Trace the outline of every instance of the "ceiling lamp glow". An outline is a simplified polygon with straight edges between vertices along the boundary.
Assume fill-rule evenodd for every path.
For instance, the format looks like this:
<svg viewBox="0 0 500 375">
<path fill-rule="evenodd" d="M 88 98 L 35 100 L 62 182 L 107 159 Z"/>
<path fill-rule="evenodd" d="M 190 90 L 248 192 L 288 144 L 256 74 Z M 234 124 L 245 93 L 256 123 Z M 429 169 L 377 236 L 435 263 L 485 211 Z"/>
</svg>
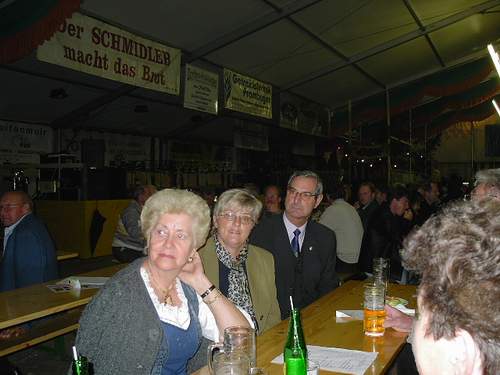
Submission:
<svg viewBox="0 0 500 375">
<path fill-rule="evenodd" d="M 488 44 L 487 48 L 489 52 L 494 64 L 498 74 L 500 77 L 500 59 L 498 54 L 495 50 L 492 44 Z"/>
<path fill-rule="evenodd" d="M 500 116 L 500 109 L 498 105 L 494 99 L 492 101 L 493 105 L 495 108 L 499 116 Z"/>
</svg>

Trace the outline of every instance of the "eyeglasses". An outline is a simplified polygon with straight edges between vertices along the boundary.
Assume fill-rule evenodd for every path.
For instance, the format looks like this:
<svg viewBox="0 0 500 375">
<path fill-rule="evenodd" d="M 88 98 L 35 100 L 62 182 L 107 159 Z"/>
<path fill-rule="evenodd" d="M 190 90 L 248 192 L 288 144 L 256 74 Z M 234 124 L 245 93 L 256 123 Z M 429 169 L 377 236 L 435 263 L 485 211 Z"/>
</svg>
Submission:
<svg viewBox="0 0 500 375">
<path fill-rule="evenodd" d="M 300 192 L 298 191 L 294 188 L 290 186 L 287 189 L 288 194 L 292 195 L 293 196 L 297 195 L 302 199 L 310 199 L 314 198 L 318 196 L 319 195 L 311 192 Z"/>
<path fill-rule="evenodd" d="M 6 204 L 4 205 L 0 205 L 0 211 L 3 210 L 7 210 L 5 211 L 11 210 L 16 207 L 19 207 L 23 205 L 21 204 Z"/>
<path fill-rule="evenodd" d="M 238 219 L 239 219 L 242 225 L 249 225 L 254 223 L 254 219 L 250 215 L 240 214 L 230 211 L 220 213 L 219 217 L 221 217 L 230 222 L 234 222 Z"/>
</svg>

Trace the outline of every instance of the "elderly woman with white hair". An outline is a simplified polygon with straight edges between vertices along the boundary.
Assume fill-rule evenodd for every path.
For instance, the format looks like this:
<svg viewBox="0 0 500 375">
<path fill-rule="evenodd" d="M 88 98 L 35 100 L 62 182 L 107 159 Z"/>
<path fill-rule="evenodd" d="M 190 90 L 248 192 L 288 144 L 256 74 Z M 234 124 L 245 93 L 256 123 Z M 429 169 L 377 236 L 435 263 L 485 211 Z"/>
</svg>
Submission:
<svg viewBox="0 0 500 375">
<path fill-rule="evenodd" d="M 472 192 L 472 198 L 477 199 L 483 198 L 489 196 L 498 199 L 500 198 L 500 168 L 495 169 L 491 169 L 481 170 L 476 173 L 475 178 L 475 186 Z"/>
<path fill-rule="evenodd" d="M 500 373 L 500 200 L 488 197 L 464 202 L 456 203 L 445 208 L 442 213 L 432 217 L 406 239 L 402 255 L 406 267 L 421 274 L 421 283 L 418 290 L 419 317 L 414 323 L 412 337 L 413 349 L 419 373 L 423 375 L 443 374 L 464 375 L 492 375 Z M 389 325 L 398 330 L 409 330 L 410 318 L 389 308 L 388 313 Z"/>
<path fill-rule="evenodd" d="M 92 363 L 95 375 L 104 374 L 187 374 L 187 362 L 197 352 L 202 336 L 215 341 L 222 337 L 225 328 L 233 325 L 250 326 L 249 322 L 238 308 L 218 291 L 205 275 L 197 250 L 205 242 L 210 226 L 210 210 L 201 197 L 184 190 L 166 189 L 153 195 L 146 203 L 141 214 L 141 227 L 147 242 L 147 256 L 136 261 L 110 279 L 102 289 L 87 306 L 81 318 L 76 343 L 78 351 Z"/>
<path fill-rule="evenodd" d="M 228 299 L 246 311 L 252 318 L 258 333 L 262 333 L 281 321 L 275 283 L 274 259 L 272 254 L 266 250 L 249 244 L 248 239 L 251 232 L 260 215 L 262 204 L 255 196 L 243 189 L 232 189 L 226 191 L 220 196 L 214 209 L 213 220 L 213 236 L 208 239 L 206 245 L 199 251 L 207 275 Z"/>
</svg>

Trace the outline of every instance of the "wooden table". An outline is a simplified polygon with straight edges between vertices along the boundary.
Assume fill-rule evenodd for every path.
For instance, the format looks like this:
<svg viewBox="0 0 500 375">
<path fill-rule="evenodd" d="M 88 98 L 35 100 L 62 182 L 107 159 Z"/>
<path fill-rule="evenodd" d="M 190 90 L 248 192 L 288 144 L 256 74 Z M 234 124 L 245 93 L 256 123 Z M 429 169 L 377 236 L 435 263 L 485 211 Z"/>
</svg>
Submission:
<svg viewBox="0 0 500 375">
<path fill-rule="evenodd" d="M 336 323 L 336 310 L 362 310 L 363 281 L 348 281 L 337 289 L 305 308 L 301 312 L 304 333 L 307 344 L 320 346 L 341 348 L 379 353 L 371 367 L 366 371 L 365 375 L 378 375 L 386 372 L 406 341 L 407 334 L 398 332 L 392 329 L 387 329 L 381 338 L 373 338 L 363 335 L 363 321 L 351 321 L 347 323 Z M 257 366 L 266 368 L 269 375 L 283 375 L 283 366 L 270 363 L 275 357 L 282 353 L 288 329 L 288 319 L 283 321 L 257 338 Z M 390 284 L 389 289 L 389 295 L 405 298 L 409 301 L 409 308 L 416 308 L 416 286 L 405 286 Z M 197 373 L 202 374 L 208 374 L 207 368 L 203 368 Z M 323 374 L 333 374 L 335 373 L 319 370 Z"/>
<path fill-rule="evenodd" d="M 78 328 L 78 322 L 82 309 L 100 289 L 88 289 L 82 290 L 78 293 L 71 292 L 55 293 L 45 286 L 53 284 L 58 280 L 0 293 L 0 330 L 49 316 L 53 316 L 30 330 L 23 336 L 5 341 L 0 341 L 0 357 L 34 345 L 72 331 Z M 82 276 L 93 276 L 110 277 L 126 266 L 124 263 L 82 274 Z M 61 315 L 56 313 L 67 312 Z"/>
</svg>

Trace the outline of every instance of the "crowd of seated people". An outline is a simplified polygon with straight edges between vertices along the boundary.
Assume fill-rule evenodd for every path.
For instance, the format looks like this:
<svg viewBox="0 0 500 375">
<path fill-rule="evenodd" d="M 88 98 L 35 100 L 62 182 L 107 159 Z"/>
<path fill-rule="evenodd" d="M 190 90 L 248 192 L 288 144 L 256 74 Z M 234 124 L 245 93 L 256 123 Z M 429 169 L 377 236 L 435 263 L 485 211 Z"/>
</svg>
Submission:
<svg viewBox="0 0 500 375">
<path fill-rule="evenodd" d="M 377 186 L 368 180 L 358 185 L 356 202 L 349 200 L 348 192 L 353 188 L 341 183 L 325 187 L 319 175 L 312 171 L 294 171 L 283 190 L 287 192 L 282 197 L 280 185 L 268 184 L 260 198 L 257 184 L 205 196 L 178 189 L 155 190 L 154 186 L 139 186 L 134 200 L 121 216 L 116 235 L 134 234 L 136 246 L 125 253 L 124 236 L 112 252 L 122 262 L 132 263 L 112 278 L 87 307 L 81 319 L 76 343 L 98 370 L 106 368 L 107 373 L 136 373 L 130 363 L 141 363 L 141 368 L 157 371 L 175 370 L 184 373 L 203 364 L 195 354 L 201 352 L 200 343 L 205 339 L 218 341 L 225 326 L 236 323 L 254 327 L 259 335 L 290 315 L 289 296 L 293 296 L 296 307 L 303 308 L 339 286 L 339 273 L 361 274 L 371 272 L 373 258 L 382 257 L 390 260 L 391 280 L 403 283 L 408 282 L 408 270 L 418 272 L 426 283 L 425 271 L 400 254 L 412 229 L 420 227 L 420 233 L 429 231 L 430 222 L 438 226 L 441 212 L 451 212 L 439 198 L 461 200 L 460 193 L 446 194 L 447 190 L 434 181 L 425 181 L 417 186 Z M 500 174 L 497 169 L 477 172 L 473 199 L 500 197 Z M 8 212 L 19 207 L 30 207 L 29 200 L 15 203 L 2 199 L 2 220 L 7 227 L 6 234 L 12 236 Z M 388 325 L 400 330 L 408 330 L 413 321 L 388 308 Z M 158 336 L 154 343 L 140 334 L 146 330 L 158 330 Z M 185 349 L 168 352 L 179 338 L 185 341 Z M 104 339 L 124 332 L 126 339 L 113 343 Z M 435 341 L 453 336 L 438 330 L 433 332 Z M 324 200 L 328 202 L 327 208 L 316 214 L 320 222 L 311 219 Z M 422 324 L 423 331 L 433 324 L 429 313 Z M 137 341 L 144 342 L 136 353 L 128 353 Z M 421 292 L 419 298 L 427 309 L 432 305 Z M 116 363 L 116 356 L 126 353 L 129 360 Z M 418 349 L 417 362 L 430 354 Z M 480 366 L 491 366 L 483 355 Z M 423 342 L 428 339 L 424 334 L 418 337 Z M 30 213 L 22 211 L 20 220 Z M 107 335 L 95 334 L 106 329 Z"/>
</svg>

